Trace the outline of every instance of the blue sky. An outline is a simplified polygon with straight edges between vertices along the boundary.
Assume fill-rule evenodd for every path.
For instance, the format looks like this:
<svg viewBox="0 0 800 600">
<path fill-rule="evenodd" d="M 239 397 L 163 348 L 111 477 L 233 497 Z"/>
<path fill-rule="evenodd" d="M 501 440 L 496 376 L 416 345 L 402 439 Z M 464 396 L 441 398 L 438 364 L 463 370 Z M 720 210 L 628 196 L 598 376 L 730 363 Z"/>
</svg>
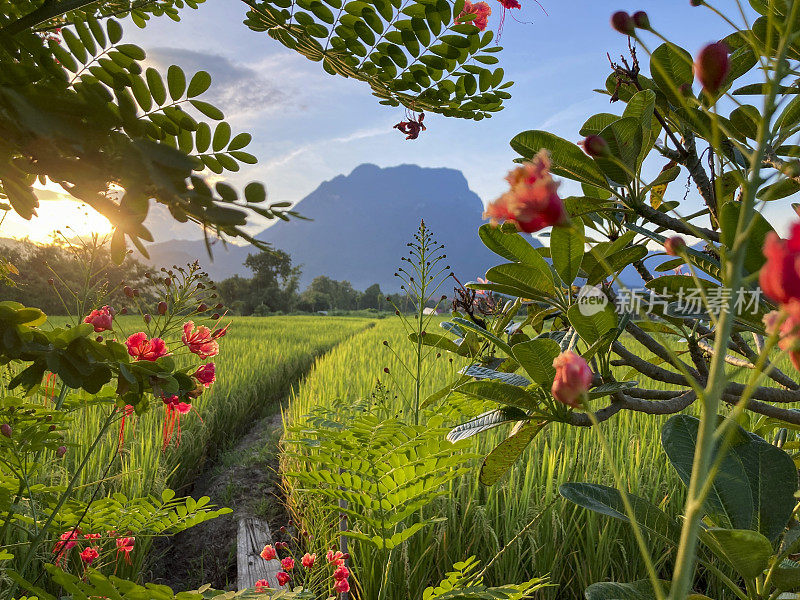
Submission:
<svg viewBox="0 0 800 600">
<path fill-rule="evenodd" d="M 460 169 L 476 193 L 487 202 L 503 191 L 503 178 L 515 156 L 507 141 L 524 129 L 545 129 L 577 142 L 579 127 L 589 115 L 601 111 L 621 112 L 622 106 L 609 106 L 607 98 L 591 92 L 592 88 L 601 87 L 608 72 L 607 50 L 614 58 L 625 49 L 625 38 L 609 27 L 609 15 L 616 10 L 647 10 L 654 26 L 694 53 L 705 44 L 729 33 L 724 24 L 708 10 L 690 7 L 688 0 L 668 0 L 628 2 L 542 0 L 546 14 L 531 0 L 523 1 L 523 8 L 507 18 L 501 40 L 504 50 L 499 56 L 508 78 L 516 81 L 505 109 L 491 119 L 476 122 L 426 115 L 428 130 L 415 141 L 407 141 L 391 126 L 403 118 L 402 110 L 379 105 L 362 83 L 325 74 L 318 65 L 286 49 L 265 34 L 252 32 L 242 23 L 246 7 L 240 0 L 208 0 L 198 11 L 184 10 L 181 23 L 155 18 L 143 31 L 127 25 L 125 39 L 143 46 L 152 61 L 164 67 L 174 63 L 188 70 L 207 69 L 215 80 L 209 95 L 224 111 L 235 129 L 250 131 L 255 139 L 249 149 L 260 161 L 231 178 L 236 184 L 255 179 L 266 182 L 272 200 L 298 201 L 324 181 L 368 161 L 384 166 L 406 163 Z M 493 24 L 501 14 L 498 1 L 489 0 L 494 10 Z"/>
</svg>

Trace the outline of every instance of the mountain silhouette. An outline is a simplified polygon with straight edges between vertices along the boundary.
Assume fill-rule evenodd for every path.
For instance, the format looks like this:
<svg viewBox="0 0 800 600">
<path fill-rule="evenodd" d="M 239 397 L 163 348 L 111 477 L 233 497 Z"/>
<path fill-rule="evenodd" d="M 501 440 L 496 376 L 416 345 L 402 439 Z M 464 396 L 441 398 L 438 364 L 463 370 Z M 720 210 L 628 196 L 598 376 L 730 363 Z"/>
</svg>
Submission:
<svg viewBox="0 0 800 600">
<path fill-rule="evenodd" d="M 361 164 L 348 175 L 340 175 L 322 184 L 293 208 L 309 220 L 281 221 L 261 232 L 256 238 L 288 253 L 296 265 L 302 265 L 301 290 L 315 277 L 323 274 L 333 279 L 350 281 L 355 288 L 362 290 L 377 282 L 385 292 L 397 291 L 402 283 L 393 275 L 401 263 L 401 257 L 408 254 L 407 244 L 415 234 L 422 218 L 432 231 L 437 241 L 445 245 L 446 261 L 458 278 L 465 282 L 483 276 L 488 268 L 504 261 L 484 247 L 478 236 L 478 228 L 482 223 L 483 202 L 470 188 L 461 171 L 447 168 L 428 168 L 412 165 L 381 168 L 372 164 Z M 256 248 L 214 244 L 214 262 L 209 261 L 203 242 L 175 240 L 148 246 L 152 265 L 163 266 L 199 259 L 213 279 L 221 279 L 237 274 L 250 275 L 242 263 Z M 444 286 L 443 293 L 451 293 L 451 286 Z"/>
</svg>

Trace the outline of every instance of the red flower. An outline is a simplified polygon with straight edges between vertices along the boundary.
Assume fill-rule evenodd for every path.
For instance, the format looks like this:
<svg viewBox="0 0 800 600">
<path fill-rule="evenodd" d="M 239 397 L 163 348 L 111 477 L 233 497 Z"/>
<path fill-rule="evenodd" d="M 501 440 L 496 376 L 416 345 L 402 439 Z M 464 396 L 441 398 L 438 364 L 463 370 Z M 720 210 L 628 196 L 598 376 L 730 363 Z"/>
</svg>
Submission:
<svg viewBox="0 0 800 600">
<path fill-rule="evenodd" d="M 205 387 L 208 388 L 215 382 L 215 364 L 212 362 L 201 365 L 193 374 L 195 379 Z"/>
<path fill-rule="evenodd" d="M 129 353 L 136 360 L 155 361 L 159 358 L 170 354 L 163 339 L 155 337 L 149 340 L 144 332 L 139 332 L 129 336 L 125 343 Z"/>
<path fill-rule="evenodd" d="M 57 555 L 55 564 L 58 565 L 65 555 L 67 551 L 74 547 L 77 543 L 77 539 L 81 532 L 80 528 L 76 528 L 68 531 L 63 532 L 60 536 L 60 541 L 55 544 L 52 552 Z"/>
<path fill-rule="evenodd" d="M 519 230 L 530 234 L 547 226 L 564 225 L 569 221 L 563 204 L 557 193 L 558 184 L 551 177 L 549 153 L 542 149 L 532 160 L 510 172 L 507 177 L 511 189 L 489 205 L 484 214 L 484 218 L 491 218 L 493 225 L 502 220 L 514 222 Z"/>
<path fill-rule="evenodd" d="M 341 565 L 336 568 L 334 572 L 333 577 L 337 581 L 348 578 L 350 573 L 346 566 Z"/>
<path fill-rule="evenodd" d="M 468 23 L 476 26 L 481 31 L 485 30 L 488 24 L 488 18 L 491 14 L 492 11 L 490 6 L 486 2 L 480 1 L 482 2 L 473 3 L 469 0 L 465 0 L 465 4 L 463 10 L 455 21 L 455 24 Z M 475 15 L 475 18 L 470 21 L 463 21 L 461 18 L 469 14 Z"/>
<path fill-rule="evenodd" d="M 135 537 L 125 537 L 116 539 L 117 554 L 124 553 L 125 560 L 128 564 L 132 564 L 131 563 L 130 553 L 133 551 L 135 543 Z"/>
<path fill-rule="evenodd" d="M 294 568 L 295 564 L 294 559 L 290 557 L 286 557 L 281 560 L 281 565 L 283 569 L 287 571 L 291 571 Z"/>
<path fill-rule="evenodd" d="M 348 579 L 342 579 L 335 582 L 334 587 L 335 592 L 340 593 L 345 593 L 350 591 L 350 587 Z"/>
<path fill-rule="evenodd" d="M 173 434 L 176 430 L 176 447 L 180 445 L 181 437 L 180 416 L 188 413 L 192 410 L 192 405 L 181 401 L 177 395 L 168 397 L 162 396 L 166 413 L 162 433 L 163 439 L 162 452 L 166 450 L 172 440 Z"/>
<path fill-rule="evenodd" d="M 100 309 L 92 310 L 90 314 L 84 319 L 84 323 L 88 323 L 92 324 L 96 333 L 112 329 L 113 311 L 109 306 L 104 306 Z"/>
<path fill-rule="evenodd" d="M 574 408 L 579 408 L 581 404 L 581 399 L 588 390 L 591 385 L 593 374 L 585 359 L 571 351 L 566 351 L 559 355 L 553 362 L 553 366 L 556 370 L 556 375 L 552 387 L 552 394 L 556 400 Z"/>
<path fill-rule="evenodd" d="M 95 560 L 99 557 L 99 553 L 97 549 L 93 547 L 88 547 L 81 552 L 80 555 L 81 560 L 88 566 Z"/>
<path fill-rule="evenodd" d="M 302 566 L 307 569 L 311 569 L 315 562 L 316 558 L 316 554 L 311 554 L 307 553 L 302 557 L 301 562 Z"/>
<path fill-rule="evenodd" d="M 258 593 L 264 593 L 271 587 L 266 579 L 261 579 L 255 582 L 255 591 Z"/>
<path fill-rule="evenodd" d="M 283 571 L 279 571 L 276 575 L 279 585 L 284 586 L 290 581 L 291 581 L 291 576 L 287 573 Z"/>
<path fill-rule="evenodd" d="M 521 9 L 521 4 L 516 0 L 499 0 L 500 4 L 506 9 Z"/>
<path fill-rule="evenodd" d="M 261 552 L 260 555 L 264 560 L 272 560 L 277 558 L 277 553 L 275 549 L 272 545 L 266 545 Z"/>
<path fill-rule="evenodd" d="M 212 332 L 208 327 L 202 326 L 195 328 L 193 321 L 187 321 L 183 327 L 183 332 L 182 341 L 189 349 L 193 353 L 204 359 L 217 355 L 219 351 L 219 347 L 216 339 L 223 336 L 228 328 Z"/>
<path fill-rule="evenodd" d="M 780 238 L 773 232 L 769 233 L 764 244 L 763 251 L 766 261 L 760 272 L 759 282 L 764 293 L 779 304 L 784 304 L 793 299 L 800 299 L 800 222 L 792 225 L 789 239 L 785 240 Z"/>
<path fill-rule="evenodd" d="M 333 550 L 329 550 L 326 554 L 326 558 L 327 562 L 336 566 L 344 565 L 344 556 L 342 552 L 338 551 L 334 552 Z"/>
</svg>

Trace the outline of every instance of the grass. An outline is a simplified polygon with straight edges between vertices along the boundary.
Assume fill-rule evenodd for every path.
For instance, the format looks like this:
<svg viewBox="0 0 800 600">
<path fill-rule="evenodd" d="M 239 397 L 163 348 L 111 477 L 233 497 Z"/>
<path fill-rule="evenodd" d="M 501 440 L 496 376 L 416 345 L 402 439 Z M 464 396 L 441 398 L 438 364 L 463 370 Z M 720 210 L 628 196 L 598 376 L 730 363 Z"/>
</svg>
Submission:
<svg viewBox="0 0 800 600">
<path fill-rule="evenodd" d="M 486 573 L 487 582 L 496 585 L 520 581 L 549 573 L 556 586 L 544 592 L 547 598 L 583 598 L 583 590 L 591 583 L 607 580 L 632 581 L 647 577 L 629 525 L 582 509 L 559 497 L 558 487 L 566 481 L 585 481 L 614 486 L 613 476 L 593 430 L 552 424 L 532 443 L 508 476 L 490 489 L 476 481 L 480 463 L 476 461 L 469 475 L 455 481 L 432 509 L 432 515 L 446 519 L 411 538 L 391 566 L 389 599 L 420 598 L 425 587 L 440 580 L 454 563 L 475 554 L 486 565 L 505 544 L 524 531 L 514 545 L 501 555 Z M 336 399 L 352 402 L 371 397 L 379 378 L 389 389 L 388 402 L 393 412 L 401 418 L 410 405 L 401 393 L 411 385 L 393 355 L 381 344 L 385 340 L 407 361 L 413 357 L 413 346 L 405 340 L 398 320 L 384 320 L 334 349 L 317 364 L 292 399 L 284 418 L 288 426 L 300 423 L 315 405 L 333 406 Z M 677 515 L 683 507 L 684 489 L 662 450 L 659 432 L 666 418 L 624 411 L 601 426 L 629 491 L 659 505 L 670 514 Z M 331 520 L 310 509 L 314 499 L 305 491 L 293 488 L 291 480 L 286 481 L 290 502 L 303 519 L 303 511 L 308 511 L 301 525 L 330 545 L 336 542 L 329 524 Z M 461 363 L 443 357 L 431 360 L 423 394 L 429 393 L 452 381 Z M 365 587 L 364 598 L 375 597 L 368 574 L 383 572 L 383 566 L 374 562 L 374 554 L 356 548 L 353 554 L 355 575 Z M 472 438 L 473 450 L 484 456 L 509 433 L 506 426 Z M 664 577 L 670 573 L 670 548 L 652 538 L 651 550 Z M 285 457 L 282 467 L 287 471 L 297 464 Z M 532 526 L 528 525 L 540 512 L 545 511 Z M 442 406 L 429 412 L 447 412 Z"/>
</svg>

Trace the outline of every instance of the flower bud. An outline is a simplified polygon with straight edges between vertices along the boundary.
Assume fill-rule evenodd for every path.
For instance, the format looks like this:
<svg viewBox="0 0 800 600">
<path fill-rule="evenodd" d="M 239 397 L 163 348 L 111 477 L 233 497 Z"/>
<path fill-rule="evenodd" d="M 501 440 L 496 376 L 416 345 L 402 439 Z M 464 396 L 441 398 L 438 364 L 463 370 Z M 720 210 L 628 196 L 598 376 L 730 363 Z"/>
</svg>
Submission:
<svg viewBox="0 0 800 600">
<path fill-rule="evenodd" d="M 151 322 L 151 315 L 149 314 L 145 314 L 143 315 L 143 319 L 147 325 L 148 324 Z"/>
<path fill-rule="evenodd" d="M 120 314 L 124 315 L 127 314 L 128 310 L 127 307 L 123 307 L 120 312 Z"/>
<path fill-rule="evenodd" d="M 10 438 L 12 434 L 12 430 L 11 426 L 7 423 L 3 423 L 5 424 L 0 425 L 0 434 L 1 434 L 5 437 Z"/>
<path fill-rule="evenodd" d="M 102 343 L 103 339 L 103 336 L 98 335 L 95 339 L 97 343 Z"/>
<path fill-rule="evenodd" d="M 167 311 L 167 303 L 163 301 L 160 301 L 158 305 L 158 313 L 161 315 L 165 315 Z"/>
<path fill-rule="evenodd" d="M 67 449 L 64 445 L 58 447 L 56 451 L 56 455 L 58 458 L 62 458 L 66 453 Z"/>
<path fill-rule="evenodd" d="M 207 309 L 208 311 L 208 306 L 204 303 L 202 303 L 198 306 L 197 311 L 200 312 L 205 312 Z"/>
<path fill-rule="evenodd" d="M 212 320 L 216 320 L 220 319 L 220 314 L 218 313 L 214 313 L 211 317 Z"/>
<path fill-rule="evenodd" d="M 694 67 L 697 76 L 706 91 L 713 94 L 719 90 L 727 76 L 730 70 L 729 50 L 727 46 L 724 42 L 717 42 L 705 46 L 699 53 L 696 58 Z"/>
<path fill-rule="evenodd" d="M 171 277 L 170 279 L 169 277 L 164 279 L 164 283 L 166 286 L 170 286 L 172 282 Z"/>
<path fill-rule="evenodd" d="M 605 139 L 598 135 L 588 135 L 583 142 L 583 148 L 587 155 L 591 157 L 607 156 L 610 152 L 608 144 Z"/>
<path fill-rule="evenodd" d="M 573 408 L 580 408 L 582 400 L 592 383 L 593 374 L 586 361 L 582 356 L 568 350 L 557 356 L 552 365 L 556 370 L 555 378 L 551 389 L 553 397 L 558 401 Z"/>
<path fill-rule="evenodd" d="M 49 278 L 48 280 L 48 284 L 52 286 L 54 285 L 54 280 L 53 278 Z"/>
<path fill-rule="evenodd" d="M 685 250 L 686 246 L 685 240 L 680 236 L 673 236 L 666 239 L 664 243 L 665 252 L 669 255 L 674 256 L 678 256 Z"/>
<path fill-rule="evenodd" d="M 126 296 L 130 298 L 132 298 L 134 294 L 132 288 L 131 289 L 128 285 L 124 286 L 123 291 Z"/>
<path fill-rule="evenodd" d="M 611 18 L 611 24 L 614 29 L 620 33 L 631 36 L 635 34 L 635 25 L 632 17 L 626 11 L 616 11 Z"/>
<path fill-rule="evenodd" d="M 651 29 L 649 18 L 646 12 L 642 11 L 636 11 L 632 16 L 633 21 L 636 27 L 639 28 L 648 30 Z"/>
</svg>

